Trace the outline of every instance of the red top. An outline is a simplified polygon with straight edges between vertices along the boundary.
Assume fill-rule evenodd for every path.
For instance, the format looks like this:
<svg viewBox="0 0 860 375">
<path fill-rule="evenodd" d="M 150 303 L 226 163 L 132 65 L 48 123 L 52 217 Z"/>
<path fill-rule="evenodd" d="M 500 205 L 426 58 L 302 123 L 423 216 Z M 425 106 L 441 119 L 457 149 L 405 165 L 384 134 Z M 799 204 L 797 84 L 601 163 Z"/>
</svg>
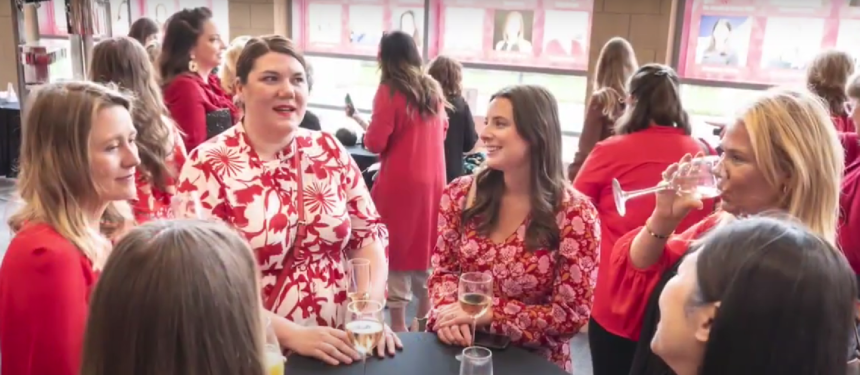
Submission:
<svg viewBox="0 0 860 375">
<path fill-rule="evenodd" d="M 848 133 L 840 132 L 838 134 L 839 138 L 844 150 L 845 157 L 844 161 L 846 168 L 854 162 L 860 155 L 860 137 L 856 132 Z"/>
<path fill-rule="evenodd" d="M 839 132 L 852 133 L 856 133 L 855 125 L 852 120 L 850 116 L 846 115 L 841 115 L 839 116 L 832 116 L 832 118 L 834 125 Z"/>
<path fill-rule="evenodd" d="M 0 269 L 0 359 L 0 372 L 4 375 L 77 375 L 80 370 L 80 360 L 90 293 L 97 278 L 90 261 L 71 243 L 46 224 L 32 224 L 16 233 L 9 246 Z"/>
<path fill-rule="evenodd" d="M 209 75 L 208 82 L 196 74 L 183 74 L 174 78 L 164 89 L 164 99 L 171 116 L 185 135 L 185 147 L 189 152 L 207 139 L 206 114 L 221 109 L 229 109 L 231 113 L 234 124 L 240 121 L 241 112 L 234 104 L 231 96 L 224 92 L 216 75 Z"/>
<path fill-rule="evenodd" d="M 842 184 L 842 192 L 840 196 L 840 216 L 837 242 L 845 255 L 854 272 L 860 274 L 860 199 L 857 199 L 860 192 L 860 160 L 855 160 L 846 167 L 844 177 Z"/>
<path fill-rule="evenodd" d="M 660 183 L 662 173 L 669 165 L 678 161 L 687 153 L 694 155 L 703 151 L 707 147 L 710 154 L 717 154 L 710 147 L 692 137 L 685 135 L 682 129 L 662 126 L 651 126 L 650 128 L 634 133 L 611 137 L 597 144 L 583 165 L 574 182 L 575 188 L 590 198 L 597 208 L 601 219 L 601 252 L 596 294 L 594 303 L 604 305 L 611 302 L 602 298 L 618 298 L 601 292 L 605 287 L 611 266 L 609 259 L 616 241 L 622 236 L 645 223 L 654 210 L 656 202 L 653 195 L 628 201 L 626 205 L 628 213 L 623 217 L 619 215 L 613 198 L 612 179 L 616 177 L 624 190 L 629 191 L 651 187 Z M 714 211 L 715 203 L 713 199 L 705 200 L 703 210 L 694 212 L 687 216 L 677 228 L 677 232 L 681 232 L 700 221 Z"/>
<path fill-rule="evenodd" d="M 407 111 L 406 97 L 397 91 L 393 92 L 386 84 L 380 84 L 375 96 L 372 117 L 364 138 L 365 149 L 380 155 L 381 166 L 372 190 L 371 195 L 383 222 L 389 230 L 389 270 L 397 271 L 427 270 L 430 265 L 430 253 L 437 239 L 437 216 L 441 194 L 446 182 L 444 148 L 444 142 L 447 125 L 447 118 L 441 104 L 438 116 L 423 119 L 414 111 Z"/>
<path fill-rule="evenodd" d="M 427 283 L 433 307 L 427 326 L 434 331 L 438 311 L 441 307 L 457 302 L 458 277 L 464 272 L 483 272 L 493 276 L 493 321 L 488 328 L 493 333 L 509 337 L 514 345 L 531 349 L 565 369 L 569 373 L 572 369 L 569 347 L 569 341 L 588 320 L 597 266 L 597 254 L 599 245 L 597 212 L 588 199 L 570 188 L 566 188 L 556 218 L 560 236 L 558 249 L 526 250 L 524 244 L 528 218 L 504 242 L 498 243 L 477 233 L 472 222 L 461 229 L 461 217 L 474 177 L 465 175 L 448 185 L 440 202 L 439 240 L 432 256 L 433 272 Z"/>
</svg>

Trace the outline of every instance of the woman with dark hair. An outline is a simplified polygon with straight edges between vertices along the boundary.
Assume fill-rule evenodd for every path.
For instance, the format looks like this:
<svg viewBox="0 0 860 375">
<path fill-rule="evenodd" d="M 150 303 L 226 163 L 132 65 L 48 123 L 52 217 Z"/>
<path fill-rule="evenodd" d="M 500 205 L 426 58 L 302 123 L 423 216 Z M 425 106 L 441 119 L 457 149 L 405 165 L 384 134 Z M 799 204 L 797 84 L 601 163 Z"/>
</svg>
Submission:
<svg viewBox="0 0 860 375">
<path fill-rule="evenodd" d="M 378 61 L 381 72 L 381 81 L 375 96 L 371 121 L 367 124 L 349 107 L 346 112 L 366 128 L 364 145 L 369 151 L 380 154 L 381 165 L 372 193 L 383 222 L 390 230 L 388 296 L 388 304 L 392 321 L 394 331 L 406 331 L 405 308 L 414 294 L 418 301 L 418 317 L 425 317 L 430 308 L 426 285 L 432 247 L 437 238 L 436 222 L 440 197 L 445 184 L 444 138 L 447 125 L 445 110 L 446 101 L 438 82 L 422 70 L 423 61 L 412 36 L 400 31 L 394 31 L 383 36 L 380 43 Z"/>
<path fill-rule="evenodd" d="M 199 195 L 205 216 L 211 216 L 232 224 L 246 239 L 254 249 L 262 274 L 263 300 L 281 345 L 301 355 L 318 358 L 330 364 L 350 363 L 361 358 L 349 342 L 348 333 L 336 327 L 342 324 L 346 311 L 348 282 L 345 265 L 348 259 L 363 259 L 370 263 L 370 274 L 364 290 L 356 290 L 378 301 L 384 301 L 387 272 L 385 257 L 387 234 L 355 163 L 343 146 L 329 133 L 298 128 L 306 112 L 308 91 L 305 58 L 289 40 L 279 35 L 250 39 L 237 61 L 237 93 L 242 96 L 246 111 L 243 121 L 190 152 L 179 178 L 179 193 L 182 198 Z M 399 340 L 386 326 L 377 350 L 379 355 L 394 355 Z"/>
<path fill-rule="evenodd" d="M 134 22 L 131 26 L 127 36 L 138 41 L 143 46 L 148 46 L 149 44 L 157 42 L 159 37 L 159 25 L 152 19 L 145 17 L 141 17 Z"/>
<path fill-rule="evenodd" d="M 801 225 L 772 218 L 754 217 L 733 222 L 714 230 L 702 239 L 682 262 L 676 275 L 668 281 L 659 298 L 660 320 L 650 347 L 679 375 L 715 375 L 736 374 L 781 375 L 846 374 L 846 344 L 853 339 L 854 315 L 854 302 L 857 291 L 853 273 L 844 258 L 832 244 Z"/>
<path fill-rule="evenodd" d="M 234 104 L 231 96 L 223 91 L 218 76 L 212 72 L 220 64 L 225 46 L 209 9 L 200 7 L 192 9 L 184 9 L 171 16 L 166 23 L 166 29 L 158 61 L 158 67 L 161 81 L 163 85 L 165 102 L 172 116 L 185 136 L 185 146 L 187 150 L 192 150 L 200 144 L 223 131 L 239 121 L 240 111 Z"/>
<path fill-rule="evenodd" d="M 679 78 L 670 67 L 658 64 L 649 64 L 641 67 L 630 79 L 626 111 L 618 121 L 614 136 L 598 143 L 591 152 L 574 182 L 576 189 L 590 198 L 597 207 L 601 221 L 601 259 L 588 335 L 593 367 L 595 375 L 623 374 L 628 371 L 635 353 L 638 331 L 627 331 L 629 317 L 617 314 L 611 307 L 617 291 L 609 288 L 605 281 L 614 265 L 609 261 L 614 244 L 620 237 L 644 223 L 655 208 L 654 196 L 628 201 L 626 216 L 619 215 L 613 195 L 613 179 L 617 179 L 625 189 L 637 189 L 650 187 L 659 184 L 661 172 L 687 154 L 707 153 L 715 154 L 714 150 L 692 137 L 688 116 L 681 103 Z M 715 210 L 715 202 L 711 199 L 705 203 L 705 209 L 692 213 L 679 224 L 679 231 L 684 230 L 703 219 Z"/>
<path fill-rule="evenodd" d="M 446 181 L 449 183 L 454 179 L 464 174 L 464 153 L 471 151 L 477 142 L 477 135 L 473 116 L 469 106 L 462 94 L 462 65 L 457 61 L 449 57 L 440 55 L 431 62 L 428 69 L 428 73 L 439 82 L 447 100 L 451 105 L 446 109 L 449 125 L 445 138 Z"/>
<path fill-rule="evenodd" d="M 428 326 L 445 344 L 471 346 L 472 318 L 463 311 L 458 302 L 457 286 L 460 275 L 467 272 L 480 272 L 492 276 L 494 293 L 492 307 L 477 319 L 475 328 L 510 337 L 512 344 L 530 349 L 568 371 L 572 370 L 569 341 L 589 319 L 600 239 L 597 212 L 587 197 L 576 191 L 565 181 L 561 151 L 561 129 L 556 100 L 550 92 L 540 86 L 523 85 L 506 88 L 493 95 L 487 114 L 487 124 L 480 137 L 488 151 L 486 168 L 474 175 L 461 177 L 447 186 L 440 204 L 439 237 L 432 259 L 433 272 L 427 284 L 434 302 Z"/>
</svg>

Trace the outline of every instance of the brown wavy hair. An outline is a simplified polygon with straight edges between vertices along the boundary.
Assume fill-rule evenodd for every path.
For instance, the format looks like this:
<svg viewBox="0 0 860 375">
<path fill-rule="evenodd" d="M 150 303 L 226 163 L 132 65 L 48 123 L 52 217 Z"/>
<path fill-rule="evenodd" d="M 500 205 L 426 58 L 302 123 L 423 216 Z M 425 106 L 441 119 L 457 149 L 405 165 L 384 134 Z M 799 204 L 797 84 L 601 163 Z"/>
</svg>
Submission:
<svg viewBox="0 0 860 375">
<path fill-rule="evenodd" d="M 447 56 L 439 55 L 431 62 L 428 68 L 428 74 L 435 79 L 439 83 L 446 98 L 454 98 L 462 96 L 462 64 L 458 61 Z"/>
<path fill-rule="evenodd" d="M 860 73 L 855 73 L 849 80 L 846 86 L 846 94 L 851 98 L 856 99 L 860 99 Z"/>
<path fill-rule="evenodd" d="M 626 39 L 619 37 L 614 37 L 607 42 L 601 50 L 595 68 L 595 74 L 592 85 L 592 95 L 590 100 L 595 103 L 600 103 L 602 108 L 601 113 L 613 122 L 620 116 L 619 105 L 628 95 L 626 88 L 629 80 L 638 68 L 638 63 L 632 46 Z"/>
<path fill-rule="evenodd" d="M 168 167 L 167 160 L 173 151 L 178 130 L 170 119 L 157 83 L 155 72 L 146 49 L 130 37 L 116 37 L 104 40 L 96 45 L 93 49 L 89 76 L 93 81 L 103 83 L 111 82 L 135 95 L 135 104 L 131 112 L 135 127 L 138 132 L 136 142 L 141 162 L 141 171 L 147 180 L 152 181 L 155 186 L 163 190 L 170 178 L 174 177 L 175 172 Z"/>
<path fill-rule="evenodd" d="M 683 107 L 680 95 L 680 81 L 674 70 L 667 66 L 659 64 L 646 64 L 639 68 L 630 80 L 628 91 L 634 102 L 617 121 L 615 129 L 615 134 L 628 134 L 637 132 L 648 128 L 652 123 L 663 126 L 675 127 L 684 130 L 684 134 L 690 135 L 692 131 L 688 114 Z"/>
<path fill-rule="evenodd" d="M 530 164 L 531 206 L 530 218 L 525 235 L 525 244 L 527 249 L 534 250 L 544 247 L 554 251 L 559 247 L 560 235 L 556 215 L 562 202 L 566 182 L 563 169 L 561 131 L 557 101 L 547 89 L 534 85 L 518 85 L 503 89 L 492 96 L 491 100 L 506 99 L 511 102 L 513 109 L 513 119 L 517 133 L 525 140 L 529 147 Z M 463 211 L 461 223 L 475 222 L 478 233 L 487 236 L 498 224 L 498 217 L 505 189 L 504 175 L 502 171 L 486 168 L 475 175 L 476 192 L 474 204 Z"/>
<path fill-rule="evenodd" d="M 140 17 L 131 25 L 128 36 L 138 41 L 142 45 L 146 46 L 148 43 L 148 39 L 153 35 L 158 34 L 159 30 L 159 26 L 157 22 L 147 17 Z"/>
<path fill-rule="evenodd" d="M 854 73 L 855 67 L 854 59 L 850 55 L 845 52 L 836 50 L 829 50 L 819 53 L 810 65 L 807 71 L 806 83 L 809 89 L 825 101 L 832 117 L 846 115 L 845 111 L 845 103 L 848 98 L 845 89 L 849 77 Z"/>
<path fill-rule="evenodd" d="M 447 103 L 438 82 L 422 70 L 422 59 L 412 36 L 401 31 L 393 31 L 385 34 L 380 42 L 378 63 L 381 71 L 381 83 L 390 86 L 393 95 L 394 91 L 399 92 L 405 96 L 408 104 L 407 111 L 417 110 L 418 114 L 424 118 L 438 115 Z"/>
</svg>

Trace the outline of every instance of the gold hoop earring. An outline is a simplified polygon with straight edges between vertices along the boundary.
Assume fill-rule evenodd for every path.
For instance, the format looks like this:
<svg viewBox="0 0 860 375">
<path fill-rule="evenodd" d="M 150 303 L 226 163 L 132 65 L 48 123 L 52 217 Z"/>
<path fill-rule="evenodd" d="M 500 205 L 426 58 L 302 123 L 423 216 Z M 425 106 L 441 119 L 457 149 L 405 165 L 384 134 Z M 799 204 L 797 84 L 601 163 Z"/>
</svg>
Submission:
<svg viewBox="0 0 860 375">
<path fill-rule="evenodd" d="M 195 60 L 193 60 L 193 59 L 189 61 L 188 68 L 190 72 L 197 73 L 199 68 L 198 65 Z"/>
</svg>

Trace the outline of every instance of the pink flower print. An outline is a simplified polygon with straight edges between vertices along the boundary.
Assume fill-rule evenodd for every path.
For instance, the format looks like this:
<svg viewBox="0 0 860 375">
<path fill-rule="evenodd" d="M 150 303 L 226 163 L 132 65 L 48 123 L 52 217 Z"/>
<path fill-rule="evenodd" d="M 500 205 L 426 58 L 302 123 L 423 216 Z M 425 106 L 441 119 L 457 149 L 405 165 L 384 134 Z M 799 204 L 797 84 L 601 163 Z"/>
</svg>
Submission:
<svg viewBox="0 0 860 375">
<path fill-rule="evenodd" d="M 540 256 L 538 260 L 538 271 L 542 274 L 546 274 L 551 270 L 550 257 L 545 255 L 544 256 Z"/>
<path fill-rule="evenodd" d="M 507 270 L 507 265 L 503 263 L 495 263 L 493 266 L 493 275 L 494 273 L 496 279 L 503 279 L 508 277 L 509 275 L 508 268 Z"/>
<path fill-rule="evenodd" d="M 585 224 L 581 217 L 577 216 L 572 219 L 570 224 L 572 228 L 575 233 L 580 235 L 585 234 Z"/>
<path fill-rule="evenodd" d="M 537 278 L 533 275 L 531 274 L 527 274 L 525 275 L 519 279 L 519 282 L 524 290 L 532 290 L 536 288 L 538 283 L 538 282 Z"/>
<path fill-rule="evenodd" d="M 502 289 L 503 293 L 509 297 L 516 297 L 522 295 L 523 288 L 521 284 L 514 279 L 510 278 L 507 278 L 502 281 Z"/>
<path fill-rule="evenodd" d="M 501 249 L 501 254 L 503 261 L 507 261 L 514 258 L 517 252 L 517 248 L 514 246 L 507 246 Z"/>
<path fill-rule="evenodd" d="M 467 258 L 473 258 L 477 256 L 479 248 L 475 241 L 469 241 L 461 248 L 463 255 Z"/>
<path fill-rule="evenodd" d="M 525 272 L 525 268 L 523 264 L 521 263 L 515 263 L 510 269 L 510 273 L 511 277 L 516 278 L 522 277 Z"/>
</svg>

